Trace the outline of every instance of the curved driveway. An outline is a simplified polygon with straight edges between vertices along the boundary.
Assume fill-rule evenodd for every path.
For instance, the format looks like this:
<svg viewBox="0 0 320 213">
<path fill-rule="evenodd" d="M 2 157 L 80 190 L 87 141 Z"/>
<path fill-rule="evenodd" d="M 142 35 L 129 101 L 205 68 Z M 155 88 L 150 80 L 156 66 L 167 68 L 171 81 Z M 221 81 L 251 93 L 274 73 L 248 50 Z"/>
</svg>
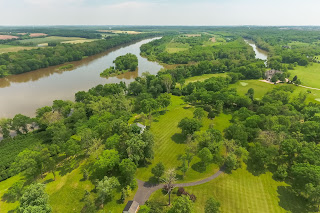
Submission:
<svg viewBox="0 0 320 213">
<path fill-rule="evenodd" d="M 153 184 L 139 180 L 138 181 L 138 190 L 133 200 L 137 202 L 141 205 L 144 205 L 152 193 L 158 190 L 163 188 L 164 184 Z M 198 181 L 186 183 L 175 184 L 174 188 L 175 187 L 185 187 L 194 186 L 209 182 L 217 177 L 222 173 L 223 173 L 223 168 L 221 168 L 221 169 L 211 176 L 205 179 Z"/>
</svg>

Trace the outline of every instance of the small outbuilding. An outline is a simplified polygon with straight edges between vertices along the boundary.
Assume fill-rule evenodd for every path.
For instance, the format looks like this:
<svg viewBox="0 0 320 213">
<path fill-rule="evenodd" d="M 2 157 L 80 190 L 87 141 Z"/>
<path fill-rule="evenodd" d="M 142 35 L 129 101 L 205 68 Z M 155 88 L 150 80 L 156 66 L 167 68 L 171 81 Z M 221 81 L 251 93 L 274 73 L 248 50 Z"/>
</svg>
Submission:
<svg viewBox="0 0 320 213">
<path fill-rule="evenodd" d="M 141 129 L 140 134 L 141 134 L 145 131 L 146 127 L 146 126 L 140 123 L 136 123 L 137 126 Z"/>
<path fill-rule="evenodd" d="M 271 80 L 274 75 L 279 73 L 280 74 L 284 73 L 283 72 L 278 70 L 272 69 L 273 70 L 269 70 L 265 72 L 265 78 L 267 81 L 271 81 Z"/>
<path fill-rule="evenodd" d="M 123 213 L 137 213 L 139 209 L 139 203 L 135 201 L 128 201 L 128 202 L 125 207 L 123 211 Z"/>
</svg>

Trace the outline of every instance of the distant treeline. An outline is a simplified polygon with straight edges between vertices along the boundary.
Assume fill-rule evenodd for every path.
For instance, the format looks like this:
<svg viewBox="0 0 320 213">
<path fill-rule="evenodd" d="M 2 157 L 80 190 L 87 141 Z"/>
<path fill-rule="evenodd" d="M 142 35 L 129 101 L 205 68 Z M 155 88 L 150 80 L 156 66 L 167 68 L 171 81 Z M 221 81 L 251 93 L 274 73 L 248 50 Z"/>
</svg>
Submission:
<svg viewBox="0 0 320 213">
<path fill-rule="evenodd" d="M 151 33 L 149 34 L 145 34 L 131 35 L 122 35 L 114 37 L 86 43 L 78 44 L 60 44 L 54 47 L 50 48 L 40 48 L 31 50 L 16 52 L 1 54 L 0 57 L 0 77 L 13 74 L 19 74 L 30 71 L 51 66 L 58 65 L 68 62 L 80 60 L 85 56 L 89 56 L 97 54 L 119 45 L 128 43 L 149 37 L 155 36 L 160 34 Z"/>
</svg>

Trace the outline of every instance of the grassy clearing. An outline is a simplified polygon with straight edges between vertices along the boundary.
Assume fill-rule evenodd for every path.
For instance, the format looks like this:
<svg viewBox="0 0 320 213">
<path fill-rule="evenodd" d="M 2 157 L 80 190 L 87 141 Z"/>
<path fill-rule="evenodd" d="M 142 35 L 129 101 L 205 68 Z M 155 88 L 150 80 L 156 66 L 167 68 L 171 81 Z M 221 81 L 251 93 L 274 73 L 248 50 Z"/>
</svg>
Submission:
<svg viewBox="0 0 320 213">
<path fill-rule="evenodd" d="M 320 76 L 320 64 L 317 64 L 315 63 L 311 66 L 306 67 L 298 66 L 294 69 L 296 70 L 290 70 L 291 75 L 292 79 L 296 74 L 301 81 L 302 83 L 302 85 L 315 88 L 320 88 L 320 80 L 319 82 Z"/>
<path fill-rule="evenodd" d="M 213 35 L 213 37 L 207 41 L 203 42 L 203 46 L 215 46 L 224 44 L 227 41 L 224 38 L 218 35 Z"/>
<path fill-rule="evenodd" d="M 212 77 L 225 77 L 228 75 L 225 73 L 217 73 L 215 74 L 206 74 L 199 76 L 194 76 L 187 79 L 186 80 L 185 84 L 187 84 L 193 82 L 199 81 L 203 81 Z"/>
<path fill-rule="evenodd" d="M 166 47 L 166 51 L 169 53 L 174 53 L 182 51 L 185 51 L 189 49 L 190 47 L 190 45 L 186 43 L 186 44 L 174 42 L 171 42 L 167 44 Z"/>
<path fill-rule="evenodd" d="M 0 54 L 5 53 L 12 52 L 16 52 L 22 50 L 29 50 L 34 48 L 36 47 L 32 47 L 18 46 L 8 45 L 0 44 Z"/>
<path fill-rule="evenodd" d="M 196 212 L 204 212 L 204 206 L 207 199 L 211 196 L 215 197 L 219 202 L 220 200 L 222 212 L 229 213 L 229 212 L 246 213 L 271 213 L 269 212 L 278 213 L 290 211 L 294 213 L 298 213 L 305 212 L 304 208 L 305 204 L 303 201 L 297 198 L 288 191 L 288 186 L 283 182 L 278 182 L 272 179 L 272 175 L 270 172 L 256 177 L 246 170 L 246 165 L 242 168 L 237 170 L 230 174 L 223 174 L 217 178 L 207 183 L 198 186 L 188 187 L 185 188 L 188 192 L 196 195 L 197 199 L 195 205 Z M 150 199 L 159 200 L 165 204 L 167 202 L 168 196 L 164 196 L 161 191 L 157 191 L 152 195 Z M 176 197 L 176 195 L 172 195 L 173 201 Z"/>
<path fill-rule="evenodd" d="M 80 40 L 75 40 L 62 42 L 60 43 L 65 43 L 74 44 L 83 43 L 95 41 L 98 39 L 78 39 Z"/>
<path fill-rule="evenodd" d="M 313 90 L 305 88 L 292 85 L 283 84 L 273 85 L 275 84 L 270 84 L 256 80 L 241 80 L 241 81 L 234 84 L 230 85 L 230 88 L 236 88 L 239 94 L 241 95 L 245 95 L 250 87 L 254 89 L 255 93 L 254 97 L 257 99 L 261 99 L 267 92 L 276 87 L 284 85 L 290 86 L 294 88 L 293 96 L 297 95 L 301 92 L 310 92 L 307 96 L 306 100 L 307 104 L 309 102 L 315 102 L 319 103 L 320 99 L 320 91 L 316 90 Z"/>
<path fill-rule="evenodd" d="M 19 202 L 17 201 L 13 203 L 8 203 L 3 200 L 2 197 L 6 192 L 13 184 L 21 179 L 21 177 L 20 175 L 16 175 L 16 176 L 10 178 L 4 181 L 0 182 L 0 212 L 8 212 L 17 208 L 19 204 Z"/>
<path fill-rule="evenodd" d="M 154 135 L 155 139 L 155 156 L 150 165 L 146 167 L 139 168 L 137 174 L 137 178 L 145 181 L 152 180 L 151 170 L 154 165 L 160 162 L 164 164 L 166 168 L 176 168 L 181 165 L 181 161 L 178 160 L 179 155 L 184 154 L 186 148 L 185 139 L 180 130 L 177 126 L 181 119 L 185 117 L 192 117 L 194 108 L 187 105 L 181 98 L 176 96 L 172 96 L 172 104 L 168 107 L 168 111 L 164 114 L 155 119 L 151 126 L 151 130 Z M 218 169 L 217 165 L 212 164 L 204 171 L 198 171 L 194 170 L 192 166 L 200 161 L 199 157 L 194 157 L 190 167 L 184 179 L 179 182 L 188 182 L 202 179 L 211 175 Z M 203 120 L 203 124 L 202 131 L 208 128 L 210 124 L 214 124 L 214 127 L 218 129 L 223 129 L 218 125 L 222 123 L 220 116 L 212 120 L 205 118 Z M 178 171 L 178 176 L 179 174 L 181 178 L 182 173 Z M 228 121 L 225 121 L 224 125 L 228 125 Z"/>
<path fill-rule="evenodd" d="M 41 44 L 45 44 L 51 42 L 60 42 L 75 41 L 86 40 L 88 39 L 77 37 L 68 37 L 52 36 L 48 36 L 50 37 L 39 38 L 35 38 L 22 40 L 19 42 L 24 43 L 29 43 L 31 42 L 35 44 L 36 45 Z"/>
</svg>

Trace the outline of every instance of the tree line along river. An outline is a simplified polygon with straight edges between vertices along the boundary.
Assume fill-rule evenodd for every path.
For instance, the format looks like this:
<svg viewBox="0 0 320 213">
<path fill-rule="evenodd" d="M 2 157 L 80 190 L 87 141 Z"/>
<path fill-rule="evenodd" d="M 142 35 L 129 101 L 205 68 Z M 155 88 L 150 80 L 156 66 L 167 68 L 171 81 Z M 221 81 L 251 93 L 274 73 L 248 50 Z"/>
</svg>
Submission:
<svg viewBox="0 0 320 213">
<path fill-rule="evenodd" d="M 18 75 L 14 75 L 4 78 L 0 78 L 0 118 L 10 118 L 19 113 L 29 116 L 34 116 L 36 109 L 47 105 L 51 105 L 54 100 L 74 100 L 74 94 L 79 91 L 85 91 L 99 84 L 114 83 L 118 83 L 122 81 L 126 83 L 130 83 L 138 76 L 147 71 L 151 74 L 155 74 L 163 67 L 156 62 L 152 62 L 140 56 L 140 46 L 153 40 L 158 38 L 146 39 L 141 41 L 111 49 L 103 53 L 93 56 L 88 57 L 80 61 L 75 62 L 71 62 L 75 66 L 70 70 L 59 70 L 60 65 L 34 71 Z M 108 78 L 108 79 L 100 77 L 100 73 L 105 69 L 114 65 L 113 62 L 116 57 L 127 54 L 132 53 L 138 57 L 138 70 L 134 72 L 127 72 L 118 76 Z M 267 52 L 257 48 L 253 41 L 245 40 L 252 47 L 256 54 L 256 58 L 267 60 Z"/>
<path fill-rule="evenodd" d="M 34 116 L 36 109 L 48 105 L 50 106 L 54 100 L 74 100 L 74 94 L 79 91 L 85 91 L 99 84 L 114 83 L 118 83 L 122 81 L 126 83 L 132 82 L 136 77 L 141 76 L 142 73 L 147 71 L 151 74 L 155 74 L 163 67 L 156 62 L 152 62 L 140 56 L 140 46 L 153 40 L 158 38 L 147 39 L 128 45 L 121 46 L 111 49 L 106 52 L 93 56 L 88 57 L 80 61 L 75 62 L 71 62 L 75 66 L 70 70 L 59 70 L 60 65 L 34 71 L 18 75 L 14 75 L 4 78 L 0 78 L 0 118 L 11 118 L 20 113 L 29 116 Z M 128 53 L 134 53 L 138 58 L 138 70 L 134 72 L 128 72 L 118 76 L 108 78 L 108 79 L 100 77 L 100 73 L 107 68 L 114 65 L 113 62 L 117 57 Z"/>
</svg>

